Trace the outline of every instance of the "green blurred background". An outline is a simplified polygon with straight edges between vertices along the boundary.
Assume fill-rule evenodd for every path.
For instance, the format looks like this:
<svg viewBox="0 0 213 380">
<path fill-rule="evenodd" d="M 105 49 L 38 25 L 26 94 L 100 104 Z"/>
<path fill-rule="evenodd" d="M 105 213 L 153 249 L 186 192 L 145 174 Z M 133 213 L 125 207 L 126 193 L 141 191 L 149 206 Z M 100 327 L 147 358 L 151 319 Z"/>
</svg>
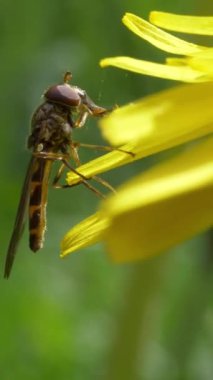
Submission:
<svg viewBox="0 0 213 380">
<path fill-rule="evenodd" d="M 94 380 L 98 379 L 129 380 L 184 380 L 213 379 L 213 326 L 212 277 L 213 263 L 211 255 L 212 241 L 209 233 L 203 234 L 163 255 L 149 261 L 131 264 L 112 265 L 102 245 L 97 245 L 72 255 L 65 260 L 59 260 L 60 240 L 70 227 L 95 211 L 100 201 L 91 193 L 81 186 L 68 191 L 50 189 L 48 209 L 48 228 L 44 249 L 34 256 L 29 250 L 27 230 L 23 236 L 10 280 L 0 279 L 1 305 L 0 316 L 0 378 L 4 380 L 19 379 L 55 379 Z M 213 13 L 212 1 L 129 0 L 117 1 L 85 0 L 23 1 L 0 0 L 0 13 L 1 65 L 0 75 L 1 91 L 0 113 L 1 171 L 1 253 L 0 257 L 2 272 L 8 243 L 13 225 L 20 191 L 30 155 L 25 147 L 32 112 L 41 100 L 41 94 L 48 85 L 59 82 L 64 71 L 70 69 L 73 73 L 73 82 L 87 91 L 98 104 L 108 107 L 117 104 L 121 105 L 175 84 L 161 79 L 145 77 L 111 68 L 102 70 L 98 65 L 100 58 L 116 55 L 128 55 L 156 61 L 161 60 L 164 55 L 129 32 L 121 23 L 121 18 L 127 10 L 145 18 L 152 9 L 179 13 L 209 15 Z M 105 178 L 116 186 L 120 183 L 147 168 L 159 159 L 167 157 L 167 152 L 160 156 L 153 157 L 106 174 Z M 86 127 L 75 134 L 74 139 L 88 143 L 103 143 L 95 120 L 89 120 Z M 95 153 L 81 149 L 80 155 L 83 162 L 95 157 Z M 202 42 L 199 37 L 193 41 Z"/>
</svg>

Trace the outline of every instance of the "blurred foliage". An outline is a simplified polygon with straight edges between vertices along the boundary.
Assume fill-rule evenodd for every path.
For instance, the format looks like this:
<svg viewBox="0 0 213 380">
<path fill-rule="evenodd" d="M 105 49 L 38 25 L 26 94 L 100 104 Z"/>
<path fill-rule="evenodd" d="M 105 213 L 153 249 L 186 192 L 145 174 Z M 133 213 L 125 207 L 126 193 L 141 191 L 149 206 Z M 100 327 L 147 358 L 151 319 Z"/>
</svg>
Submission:
<svg viewBox="0 0 213 380">
<path fill-rule="evenodd" d="M 66 379 L 157 380 L 196 379 L 209 380 L 213 378 L 213 356 L 212 252 L 213 243 L 211 234 L 207 233 L 188 242 L 163 255 L 149 261 L 127 265 L 112 265 L 104 253 L 104 247 L 96 246 L 78 253 L 63 261 L 58 258 L 60 240 L 69 227 L 94 212 L 99 201 L 85 189 L 79 186 L 70 190 L 50 190 L 48 209 L 48 228 L 44 250 L 35 256 L 27 248 L 27 230 L 22 239 L 10 281 L 0 280 L 1 298 L 0 324 L 1 328 L 0 373 L 2 379 Z M 121 24 L 121 16 L 128 10 L 145 18 L 152 9 L 178 13 L 211 15 L 213 10 L 212 2 L 203 2 L 198 0 L 178 1 L 152 0 L 148 2 L 137 0 L 117 2 L 110 0 L 103 2 L 99 0 L 84 1 L 76 0 L 45 1 L 37 0 L 15 2 L 2 0 L 0 17 L 1 33 L 1 115 L 0 139 L 1 143 L 1 268 L 3 263 L 12 228 L 22 182 L 29 155 L 25 148 L 25 141 L 28 133 L 30 116 L 40 101 L 41 94 L 48 85 L 60 81 L 63 72 L 69 68 L 73 73 L 73 82 L 86 90 L 95 101 L 104 106 L 111 106 L 125 103 L 175 84 L 158 79 L 139 76 L 114 69 L 101 70 L 97 63 L 103 57 L 122 54 L 152 60 L 160 60 L 161 54 L 140 39 L 130 33 Z M 105 176 L 115 186 L 163 157 L 158 155 L 110 173 Z M 76 140 L 94 143 L 103 143 L 95 121 L 89 120 L 86 127 L 74 136 Z M 82 150 L 80 154 L 83 162 L 92 158 L 95 153 Z"/>
</svg>

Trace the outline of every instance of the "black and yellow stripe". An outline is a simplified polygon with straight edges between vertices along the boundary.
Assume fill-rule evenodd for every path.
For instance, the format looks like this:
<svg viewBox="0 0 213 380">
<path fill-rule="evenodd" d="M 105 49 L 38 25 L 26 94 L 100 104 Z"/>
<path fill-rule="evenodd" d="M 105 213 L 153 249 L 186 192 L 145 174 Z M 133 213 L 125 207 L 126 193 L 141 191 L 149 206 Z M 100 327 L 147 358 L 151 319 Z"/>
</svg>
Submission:
<svg viewBox="0 0 213 380">
<path fill-rule="evenodd" d="M 41 158 L 37 158 L 35 163 L 34 168 L 31 179 L 29 207 L 29 245 L 31 250 L 35 252 L 43 247 L 44 236 L 46 228 L 46 210 L 48 190 L 48 184 L 52 162 L 53 161 Z"/>
</svg>

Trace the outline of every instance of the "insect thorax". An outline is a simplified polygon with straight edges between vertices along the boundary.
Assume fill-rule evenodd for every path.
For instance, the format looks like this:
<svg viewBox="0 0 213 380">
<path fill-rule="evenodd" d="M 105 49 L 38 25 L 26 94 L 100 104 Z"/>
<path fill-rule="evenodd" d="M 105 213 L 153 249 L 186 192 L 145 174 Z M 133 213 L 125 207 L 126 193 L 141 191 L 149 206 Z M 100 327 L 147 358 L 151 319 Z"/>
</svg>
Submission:
<svg viewBox="0 0 213 380">
<path fill-rule="evenodd" d="M 37 108 L 32 117 L 31 126 L 31 133 L 28 139 L 28 148 L 34 151 L 38 150 L 47 151 L 51 151 L 55 152 L 60 151 L 64 153 L 67 151 L 67 147 L 71 142 L 71 135 L 73 123 L 71 116 L 71 108 L 58 104 L 53 103 L 46 101 L 41 105 Z"/>
</svg>

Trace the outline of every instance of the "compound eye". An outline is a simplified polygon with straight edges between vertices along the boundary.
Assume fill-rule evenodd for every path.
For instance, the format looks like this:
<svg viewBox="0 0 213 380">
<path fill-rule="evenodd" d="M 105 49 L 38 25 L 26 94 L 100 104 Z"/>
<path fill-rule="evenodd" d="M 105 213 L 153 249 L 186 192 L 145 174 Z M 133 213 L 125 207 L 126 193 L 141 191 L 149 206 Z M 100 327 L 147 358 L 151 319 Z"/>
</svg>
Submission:
<svg viewBox="0 0 213 380">
<path fill-rule="evenodd" d="M 45 98 L 51 102 L 57 103 L 68 106 L 73 107 L 74 107 L 78 106 L 81 102 L 81 98 L 79 94 L 75 89 L 75 88 L 66 83 L 64 83 L 64 84 L 52 86 L 44 93 Z"/>
</svg>

